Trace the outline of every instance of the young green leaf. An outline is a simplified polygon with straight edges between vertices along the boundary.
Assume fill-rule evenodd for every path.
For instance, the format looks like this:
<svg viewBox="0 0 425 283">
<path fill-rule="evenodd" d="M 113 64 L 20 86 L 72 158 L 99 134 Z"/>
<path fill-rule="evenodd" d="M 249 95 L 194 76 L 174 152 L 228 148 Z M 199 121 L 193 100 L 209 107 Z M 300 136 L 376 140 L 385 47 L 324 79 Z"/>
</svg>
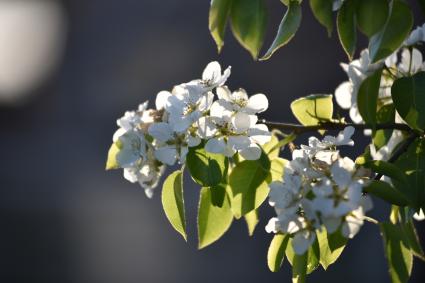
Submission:
<svg viewBox="0 0 425 283">
<path fill-rule="evenodd" d="M 369 45 L 369 53 L 372 63 L 374 63 L 389 56 L 401 46 L 403 42 L 409 34 L 412 28 L 413 22 L 413 16 L 408 4 L 400 0 L 393 0 L 390 9 L 390 14 L 384 27 L 377 33 L 370 38 Z"/>
<path fill-rule="evenodd" d="M 271 178 L 270 182 L 275 181 L 282 181 L 284 172 L 284 168 L 288 161 L 288 160 L 281 158 L 278 158 L 271 160 L 270 177 Z"/>
<path fill-rule="evenodd" d="M 186 242 L 187 238 L 186 232 L 185 211 L 184 206 L 182 176 L 182 171 L 178 170 L 168 176 L 166 180 L 164 181 L 161 199 L 164 211 L 169 221 L 175 230 L 181 234 Z"/>
<path fill-rule="evenodd" d="M 358 1 L 356 14 L 357 18 L 357 23 L 359 28 L 366 36 L 370 37 L 379 31 L 383 28 L 387 20 L 389 13 L 389 0 L 372 0 L 374 1 L 366 0 L 356 0 Z"/>
<path fill-rule="evenodd" d="M 281 234 L 276 234 L 273 238 L 270 244 L 268 251 L 267 257 L 267 261 L 269 269 L 273 272 L 277 272 L 283 264 L 285 253 L 289 238 L 289 235 Z"/>
<path fill-rule="evenodd" d="M 410 276 L 412 268 L 413 262 L 413 257 L 406 237 L 400 227 L 396 225 L 386 222 L 380 224 L 380 228 L 384 243 L 384 248 L 388 263 L 390 276 L 393 283 L 403 283 L 407 282 Z"/>
<path fill-rule="evenodd" d="M 334 233 L 329 235 L 324 226 L 321 231 L 316 232 L 320 249 L 320 263 L 325 270 L 332 264 L 337 260 L 342 253 L 348 240 L 347 238 L 343 237 L 339 231 L 334 232 Z"/>
<path fill-rule="evenodd" d="M 392 96 L 394 103 L 395 107 L 402 118 L 412 127 L 416 129 L 425 130 L 425 72 L 420 72 L 410 77 L 404 77 L 396 80 L 393 85 L 391 89 Z"/>
<path fill-rule="evenodd" d="M 276 146 L 279 144 L 279 139 L 274 135 L 272 135 L 271 140 L 267 143 L 263 145 L 262 146 L 263 151 L 267 154 L 270 160 L 271 160 L 278 157 L 279 156 L 280 148 Z"/>
<path fill-rule="evenodd" d="M 409 201 L 405 195 L 397 189 L 391 185 L 384 181 L 372 180 L 363 189 L 364 191 L 382 199 L 392 204 L 394 204 L 400 206 L 404 206 L 410 203 L 409 202 Z"/>
<path fill-rule="evenodd" d="M 223 206 L 226 196 L 226 190 L 227 184 L 225 183 L 221 183 L 215 186 L 211 187 L 210 186 L 211 196 L 211 202 L 214 206 L 221 207 Z"/>
<path fill-rule="evenodd" d="M 108 152 L 108 155 L 106 165 L 106 170 L 117 169 L 119 168 L 119 165 L 117 161 L 116 157 L 120 150 L 119 141 L 113 143 L 110 148 Z"/>
<path fill-rule="evenodd" d="M 310 0 L 310 6 L 313 13 L 315 17 L 319 22 L 321 24 L 327 29 L 328 36 L 330 37 L 332 33 L 333 27 L 333 15 L 332 17 L 333 9 L 333 0 Z"/>
<path fill-rule="evenodd" d="M 308 254 L 307 252 L 302 255 L 294 255 L 292 267 L 292 282 L 295 283 L 304 283 L 306 279 L 307 272 Z"/>
<path fill-rule="evenodd" d="M 219 239 L 229 228 L 233 220 L 233 215 L 231 210 L 229 201 L 227 197 L 223 203 L 222 207 L 218 207 L 213 205 L 211 199 L 211 189 L 205 187 L 201 189 L 200 196 L 198 212 L 198 248 L 201 249 L 211 244 Z"/>
<path fill-rule="evenodd" d="M 307 255 L 306 271 L 306 275 L 311 273 L 319 266 L 320 260 L 320 249 L 319 244 L 317 238 L 314 243 L 310 246 L 308 250 L 305 254 Z M 291 237 L 288 241 L 287 247 L 285 251 L 286 256 L 289 262 L 292 266 L 294 266 L 294 262 L 296 257 L 300 255 L 295 254 L 292 244 L 292 239 Z"/>
<path fill-rule="evenodd" d="M 337 17 L 337 29 L 340 41 L 343 48 L 351 61 L 355 52 L 357 40 L 356 21 L 356 17 L 355 13 L 356 9 L 355 3 L 356 4 L 355 0 L 346 0 L 343 4 L 338 12 Z"/>
<path fill-rule="evenodd" d="M 199 145 L 200 146 L 190 148 L 186 158 L 186 163 L 190 173 L 194 181 L 202 186 L 206 187 L 210 187 L 218 185 L 226 174 L 228 165 L 228 158 L 221 154 L 215 154 L 207 152 L 204 148 L 203 144 Z"/>
<path fill-rule="evenodd" d="M 245 220 L 247 225 L 248 231 L 249 236 L 252 236 L 259 221 L 259 214 L 258 209 L 256 209 L 252 211 L 243 216 Z"/>
<path fill-rule="evenodd" d="M 302 17 L 302 12 L 300 4 L 298 1 L 290 1 L 288 8 L 279 26 L 277 34 L 272 44 L 267 51 L 260 60 L 266 60 L 270 58 L 273 54 L 275 52 L 280 48 L 288 43 L 292 38 L 294 36 L 300 25 Z"/>
<path fill-rule="evenodd" d="M 396 122 L 395 121 L 395 109 L 394 104 L 386 104 L 388 105 L 384 105 L 378 110 L 376 118 L 378 123 L 388 124 Z M 389 140 L 392 135 L 393 131 L 392 129 L 386 129 L 384 130 L 377 130 L 373 135 L 373 142 L 376 148 L 379 149 L 388 143 Z"/>
<path fill-rule="evenodd" d="M 211 0 L 211 6 L 209 12 L 209 29 L 212 36 L 217 46 L 219 53 L 224 43 L 224 37 L 228 18 L 230 14 L 232 0 Z"/>
<path fill-rule="evenodd" d="M 373 161 L 365 162 L 364 167 L 372 169 L 375 172 L 389 177 L 403 183 L 407 185 L 407 177 L 403 171 L 395 165 L 391 163 L 380 160 L 375 160 Z"/>
<path fill-rule="evenodd" d="M 425 208 L 425 139 L 418 139 L 412 143 L 404 154 L 403 154 L 396 160 L 394 164 L 402 170 L 406 174 L 408 182 L 407 186 L 401 182 L 396 181 L 398 180 L 393 180 L 394 187 L 398 190 L 402 192 L 407 196 L 410 201 L 410 205 L 415 209 L 419 209 L 420 207 Z"/>
<path fill-rule="evenodd" d="M 417 234 L 416 229 L 412 220 L 411 220 L 406 223 L 402 223 L 403 227 L 402 227 L 410 248 L 412 252 L 415 256 L 423 261 L 425 261 L 425 255 L 420 242 L 419 238 Z"/>
<path fill-rule="evenodd" d="M 360 114 L 365 122 L 375 127 L 376 123 L 377 107 L 377 102 L 379 93 L 380 83 L 382 71 L 381 68 L 374 73 L 363 81 L 359 89 L 357 99 L 357 103 Z"/>
<path fill-rule="evenodd" d="M 306 125 L 316 125 L 324 121 L 328 121 L 332 119 L 333 112 L 333 108 L 332 95 L 312 95 L 295 100 L 290 105 L 292 111 L 294 115 L 301 124 Z"/>
<path fill-rule="evenodd" d="M 264 0 L 233 0 L 231 11 L 231 27 L 234 35 L 241 45 L 250 52 L 253 58 L 257 59 L 260 50 L 264 40 L 267 21 L 267 8 Z"/>
<path fill-rule="evenodd" d="M 270 162 L 267 156 L 263 153 L 259 160 L 246 160 L 239 163 L 234 167 L 229 177 L 229 183 L 232 197 L 231 206 L 235 217 L 239 218 L 257 208 L 262 204 L 268 195 L 269 189 L 266 180 L 269 174 L 270 168 Z"/>
</svg>

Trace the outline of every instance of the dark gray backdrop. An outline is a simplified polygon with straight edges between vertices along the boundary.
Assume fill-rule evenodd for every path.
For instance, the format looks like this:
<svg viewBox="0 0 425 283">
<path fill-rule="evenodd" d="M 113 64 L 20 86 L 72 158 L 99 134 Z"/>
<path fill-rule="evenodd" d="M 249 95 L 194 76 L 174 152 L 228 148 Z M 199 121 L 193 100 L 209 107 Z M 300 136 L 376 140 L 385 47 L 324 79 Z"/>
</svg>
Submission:
<svg viewBox="0 0 425 283">
<path fill-rule="evenodd" d="M 195 216 L 199 189 L 187 179 L 185 190 L 190 242 L 186 244 L 168 223 L 162 210 L 158 192 L 151 201 L 145 197 L 143 190 L 125 181 L 119 172 L 104 172 L 104 166 L 107 150 L 116 127 L 114 122 L 125 110 L 134 108 L 145 100 L 153 100 L 158 91 L 199 76 L 208 61 L 218 60 L 225 66 L 232 65 L 232 76 L 228 82 L 232 89 L 243 86 L 250 93 L 262 92 L 268 95 L 271 105 L 264 118 L 295 122 L 289 110 L 289 103 L 300 96 L 315 93 L 331 93 L 346 77 L 338 63 L 347 59 L 336 39 L 336 32 L 329 40 L 324 29 L 314 20 L 305 0 L 302 26 L 292 42 L 266 62 L 254 62 L 228 33 L 222 54 L 218 55 L 207 28 L 209 0 L 68 0 L 65 4 L 70 22 L 65 57 L 57 74 L 37 92 L 38 96 L 28 104 L 18 107 L 0 107 L 0 212 L 1 218 L 0 243 L 0 282 L 237 282 L 290 282 L 290 270 L 287 263 L 279 273 L 268 272 L 266 261 L 267 246 L 272 237 L 263 230 L 273 212 L 267 205 L 261 211 L 262 219 L 253 238 L 248 238 L 244 221 L 237 221 L 220 241 L 201 251 L 196 250 Z M 378 228 L 366 223 L 360 233 L 351 241 L 339 261 L 326 272 L 319 271 L 310 276 L 310 282 L 389 282 Z M 278 0 L 268 1 L 271 11 L 266 45 L 270 44 L 284 11 Z M 414 268 L 412 282 L 421 282 L 424 264 L 418 261 Z M 389 208 L 376 200 L 373 215 L 380 218 Z M 360 147 L 346 153 L 352 156 L 361 151 Z M 364 146 L 367 141 L 362 138 L 359 144 Z M 424 20 L 419 15 L 417 24 Z"/>
</svg>

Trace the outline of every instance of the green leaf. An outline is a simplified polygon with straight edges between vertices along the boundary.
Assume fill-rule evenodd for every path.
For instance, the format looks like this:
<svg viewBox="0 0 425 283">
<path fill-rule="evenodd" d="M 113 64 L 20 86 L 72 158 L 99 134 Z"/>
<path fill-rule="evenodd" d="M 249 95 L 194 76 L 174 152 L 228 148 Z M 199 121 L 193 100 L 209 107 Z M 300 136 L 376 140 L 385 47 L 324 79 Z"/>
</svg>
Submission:
<svg viewBox="0 0 425 283">
<path fill-rule="evenodd" d="M 357 18 L 357 23 L 359 28 L 366 36 L 370 37 L 379 31 L 383 28 L 387 20 L 389 13 L 389 4 L 388 0 L 372 0 L 374 1 L 366 0 L 356 0 L 358 1 L 356 14 Z"/>
<path fill-rule="evenodd" d="M 368 183 L 368 185 L 363 188 L 364 191 L 382 199 L 392 204 L 398 205 L 399 206 L 403 206 L 408 205 L 409 201 L 405 195 L 397 189 L 391 185 L 383 181 L 373 180 Z"/>
<path fill-rule="evenodd" d="M 403 227 L 402 227 L 410 248 L 413 254 L 414 255 L 423 261 L 425 261 L 425 255 L 420 242 L 419 238 L 417 234 L 416 229 L 412 220 L 411 220 L 406 223 L 402 223 Z"/>
<path fill-rule="evenodd" d="M 309 126 L 310 125 L 316 125 L 324 121 L 331 121 L 333 113 L 333 108 L 332 95 L 311 95 L 309 96 L 300 98 L 292 102 L 290 106 L 292 111 L 294 115 L 301 124 Z"/>
<path fill-rule="evenodd" d="M 289 238 L 289 235 L 281 234 L 276 234 L 270 244 L 268 251 L 267 257 L 267 261 L 269 269 L 273 272 L 277 272 L 283 264 L 285 253 Z"/>
<path fill-rule="evenodd" d="M 374 73 L 370 76 L 365 79 L 360 86 L 358 93 L 357 100 L 358 109 L 365 123 L 375 126 L 377 118 L 376 119 L 377 111 L 377 103 L 379 92 L 382 69 L 380 69 Z"/>
<path fill-rule="evenodd" d="M 333 9 L 333 0 L 310 0 L 310 6 L 313 13 L 315 17 L 319 22 L 321 24 L 327 29 L 328 36 L 330 37 L 332 33 L 333 27 L 333 15 L 332 17 Z"/>
<path fill-rule="evenodd" d="M 337 17 L 337 29 L 340 41 L 343 48 L 351 61 L 355 52 L 357 40 L 356 21 L 356 16 L 355 14 L 356 8 L 355 4 L 357 3 L 353 0 L 346 0 L 343 4 L 338 12 Z"/>
<path fill-rule="evenodd" d="M 181 234 L 186 242 L 187 238 L 186 232 L 185 211 L 184 206 L 182 176 L 182 171 L 178 170 L 168 176 L 166 180 L 164 181 L 161 199 L 164 211 L 169 221 L 175 230 Z"/>
<path fill-rule="evenodd" d="M 275 181 L 282 181 L 284 172 L 284 168 L 288 161 L 288 160 L 281 158 L 276 158 L 271 161 L 270 176 L 271 179 L 270 182 Z"/>
<path fill-rule="evenodd" d="M 204 187 L 210 187 L 218 185 L 226 174 L 228 165 L 228 158 L 221 154 L 216 154 L 207 152 L 204 148 L 203 144 L 198 145 L 200 146 L 190 148 L 186 158 L 186 163 L 190 173 L 194 181 Z"/>
<path fill-rule="evenodd" d="M 347 238 L 343 237 L 339 231 L 334 232 L 334 233 L 329 235 L 323 226 L 322 231 L 316 231 L 317 236 L 320 249 L 320 263 L 325 270 L 332 264 L 337 260 L 342 253 L 348 240 Z"/>
<path fill-rule="evenodd" d="M 312 245 L 311 245 L 306 253 L 307 257 L 306 270 L 306 274 L 310 274 L 311 273 L 319 266 L 320 260 L 320 249 L 318 241 L 317 242 L 317 238 Z M 285 252 L 288 260 L 293 267 L 295 258 L 300 255 L 295 254 L 292 244 L 292 239 L 291 237 L 288 241 L 287 247 Z"/>
<path fill-rule="evenodd" d="M 116 141 L 118 142 L 113 143 L 110 148 L 108 152 L 108 155 L 106 165 L 106 170 L 116 169 L 120 168 L 116 158 L 117 154 L 119 153 L 121 148 L 120 143 L 120 141 Z"/>
<path fill-rule="evenodd" d="M 231 27 L 234 35 L 241 45 L 250 52 L 253 58 L 257 59 L 260 50 L 264 40 L 267 21 L 267 8 L 264 0 L 233 0 L 233 4 L 231 10 Z"/>
<path fill-rule="evenodd" d="M 403 192 L 407 196 L 410 201 L 411 206 L 416 209 L 425 208 L 425 139 L 418 139 L 412 143 L 404 154 L 403 154 L 396 160 L 394 164 L 401 169 L 407 175 L 408 186 L 396 180 L 393 181 L 394 187 Z"/>
<path fill-rule="evenodd" d="M 244 215 L 245 220 L 247 225 L 248 231 L 249 236 L 252 236 L 259 221 L 259 214 L 258 209 L 256 209 Z"/>
<path fill-rule="evenodd" d="M 273 54 L 275 52 L 280 48 L 288 43 L 292 39 L 299 27 L 301 22 L 302 16 L 302 12 L 300 4 L 298 1 L 290 1 L 288 8 L 279 26 L 277 34 L 272 44 L 267 51 L 260 60 L 266 60 L 270 58 Z"/>
<path fill-rule="evenodd" d="M 294 255 L 292 267 L 292 282 L 295 283 L 304 283 L 306 279 L 307 269 L 308 257 L 307 252 L 302 255 Z"/>
<path fill-rule="evenodd" d="M 222 207 L 226 197 L 226 190 L 227 184 L 223 183 L 221 183 L 215 186 L 211 187 L 210 186 L 211 196 L 211 202 L 214 206 L 221 207 Z"/>
<path fill-rule="evenodd" d="M 209 12 L 209 29 L 212 36 L 217 46 L 219 53 L 224 44 L 224 37 L 228 18 L 230 14 L 232 0 L 211 0 L 211 6 Z"/>
<path fill-rule="evenodd" d="M 394 104 L 388 104 L 383 106 L 378 110 L 377 115 L 377 123 L 387 124 L 396 122 L 395 121 L 395 109 Z M 376 148 L 379 149 L 388 143 L 389 140 L 392 135 L 393 131 L 392 129 L 386 129 L 384 130 L 377 130 L 373 135 L 373 142 Z"/>
<path fill-rule="evenodd" d="M 365 162 L 364 167 L 372 169 L 375 172 L 389 177 L 403 183 L 407 185 L 407 178 L 404 172 L 394 164 L 380 160 L 375 160 L 373 161 Z"/>
<path fill-rule="evenodd" d="M 372 63 L 374 63 L 389 56 L 400 47 L 412 29 L 413 23 L 413 15 L 408 5 L 404 1 L 394 0 L 390 9 L 390 15 L 383 29 L 370 38 L 369 45 L 369 53 Z"/>
<path fill-rule="evenodd" d="M 233 216 L 228 198 L 224 200 L 222 207 L 217 207 L 212 204 L 211 197 L 211 188 L 202 188 L 200 194 L 199 206 L 198 211 L 198 248 L 201 249 L 211 244 L 219 239 L 229 228 L 233 220 Z"/>
<path fill-rule="evenodd" d="M 257 208 L 262 204 L 267 197 L 269 190 L 266 180 L 269 174 L 270 168 L 270 162 L 267 156 L 263 153 L 259 160 L 246 160 L 239 163 L 234 167 L 229 177 L 229 183 L 232 197 L 231 206 L 235 217 L 239 218 Z"/>
<path fill-rule="evenodd" d="M 280 148 L 276 146 L 280 143 L 279 142 L 278 138 L 274 135 L 272 135 L 271 140 L 267 143 L 262 146 L 263 151 L 267 154 L 270 160 L 271 160 L 278 157 L 280 152 Z"/>
<path fill-rule="evenodd" d="M 410 77 L 404 77 L 396 80 L 393 85 L 391 89 L 392 96 L 394 103 L 395 107 L 402 118 L 412 127 L 416 129 L 425 130 L 425 72 L 420 72 Z"/>
<path fill-rule="evenodd" d="M 380 224 L 380 228 L 384 242 L 384 248 L 388 263 L 390 276 L 393 283 L 402 283 L 407 282 L 410 276 L 412 268 L 413 262 L 413 257 L 406 237 L 400 227 L 397 225 L 385 222 Z"/>
</svg>

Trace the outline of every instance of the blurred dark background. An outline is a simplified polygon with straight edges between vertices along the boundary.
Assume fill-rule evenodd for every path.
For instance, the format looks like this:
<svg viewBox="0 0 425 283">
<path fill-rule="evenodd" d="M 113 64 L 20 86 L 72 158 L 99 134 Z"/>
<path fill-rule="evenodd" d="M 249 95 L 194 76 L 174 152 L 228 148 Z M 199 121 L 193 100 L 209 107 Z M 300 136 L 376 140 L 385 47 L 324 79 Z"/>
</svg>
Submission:
<svg viewBox="0 0 425 283">
<path fill-rule="evenodd" d="M 262 218 L 253 237 L 248 237 L 244 221 L 237 221 L 220 241 L 199 252 L 196 247 L 196 211 L 199 188 L 187 178 L 185 190 L 190 240 L 186 244 L 169 224 L 162 210 L 158 189 L 152 200 L 147 199 L 142 189 L 124 180 L 121 171 L 105 172 L 104 168 L 107 150 L 116 127 L 115 121 L 128 109 L 134 109 L 145 100 L 153 101 L 157 92 L 200 76 L 205 64 L 216 59 L 224 66 L 231 65 L 233 74 L 228 82 L 231 88 L 244 87 L 249 93 L 264 92 L 272 102 L 264 117 L 268 119 L 295 122 L 289 110 L 289 104 L 294 98 L 313 93 L 332 93 L 338 84 L 347 79 L 338 63 L 348 61 L 338 42 L 336 33 L 329 39 L 324 28 L 314 20 L 306 0 L 303 6 L 304 17 L 301 28 L 291 43 L 265 62 L 254 62 L 247 51 L 243 50 L 228 32 L 222 54 L 218 55 L 208 29 L 209 0 L 71 0 L 67 1 L 27 0 L 0 0 L 0 250 L 0 282 L 269 282 L 290 282 L 290 269 L 287 261 L 281 271 L 275 274 L 268 271 L 266 260 L 267 247 L 272 237 L 263 228 L 274 212 L 266 204 L 261 211 Z M 359 234 L 350 242 L 339 261 L 326 272 L 316 271 L 309 278 L 309 282 L 389 282 L 382 244 L 377 226 L 366 223 Z M 269 0 L 270 12 L 266 45 L 270 44 L 284 11 L 278 0 Z M 411 282 L 424 282 L 424 264 L 416 260 Z M 389 207 L 375 200 L 374 218 L 384 219 Z M 368 140 L 358 133 L 359 146 L 344 152 L 352 156 L 361 151 Z M 424 21 L 414 0 L 410 2 L 416 13 L 416 25 Z M 422 239 L 424 223 L 418 223 Z M 359 44 L 367 45 L 363 37 Z"/>
</svg>

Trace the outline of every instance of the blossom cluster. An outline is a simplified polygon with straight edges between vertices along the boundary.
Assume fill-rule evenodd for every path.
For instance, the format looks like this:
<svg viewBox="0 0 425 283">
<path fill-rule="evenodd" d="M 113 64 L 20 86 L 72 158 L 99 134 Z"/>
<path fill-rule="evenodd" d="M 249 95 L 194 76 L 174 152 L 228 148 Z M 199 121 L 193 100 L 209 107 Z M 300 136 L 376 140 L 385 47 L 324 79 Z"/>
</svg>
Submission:
<svg viewBox="0 0 425 283">
<path fill-rule="evenodd" d="M 376 63 L 372 64 L 369 56 L 369 49 L 364 49 L 361 53 L 359 59 L 354 60 L 348 64 L 341 63 L 343 70 L 347 73 L 349 80 L 340 84 L 335 91 L 335 98 L 340 107 L 344 109 L 349 109 L 349 114 L 352 121 L 358 124 L 364 122 L 359 112 L 357 104 L 357 97 L 359 89 L 363 81 L 379 69 L 383 68 L 378 99 L 378 107 L 380 107 L 393 103 L 391 96 L 391 88 L 395 80 L 402 77 L 411 76 L 417 73 L 425 70 L 425 63 L 421 52 L 415 46 L 425 43 L 425 23 L 412 31 L 401 47 L 388 57 Z M 378 160 L 387 160 L 397 144 L 404 139 L 402 131 L 394 130 L 387 144 L 379 149 L 377 149 L 372 142 L 370 149 L 373 159 Z M 406 123 L 396 111 L 395 118 L 395 122 L 400 123 Z M 365 130 L 365 134 L 370 134 L 370 130 Z"/>
<path fill-rule="evenodd" d="M 316 230 L 321 230 L 324 226 L 330 235 L 339 229 L 344 237 L 351 238 L 356 235 L 363 223 L 365 212 L 371 209 L 372 205 L 370 197 L 362 195 L 362 188 L 366 185 L 368 173 L 365 169 L 356 167 L 354 162 L 349 158 L 340 156 L 337 146 L 354 144 L 351 138 L 354 132 L 354 127 L 346 127 L 337 137 L 327 136 L 321 141 L 315 137 L 310 137 L 308 146 L 302 145 L 300 149 L 293 150 L 292 160 L 285 165 L 283 180 L 272 182 L 270 186 L 269 203 L 275 209 L 277 216 L 271 219 L 266 227 L 267 232 L 291 234 L 293 237 L 292 244 L 296 254 L 304 254 L 316 239 Z"/>
<path fill-rule="evenodd" d="M 248 160 L 257 160 L 261 154 L 260 146 L 271 140 L 271 134 L 265 124 L 258 124 L 257 114 L 265 111 L 268 107 L 268 100 L 264 94 L 256 94 L 249 97 L 244 88 L 232 92 L 225 84 L 231 72 L 230 66 L 222 72 L 221 67 L 218 62 L 210 62 L 203 72 L 202 79 L 198 79 L 175 86 L 171 91 L 162 91 L 157 94 L 155 102 L 156 109 L 147 109 L 147 101 L 141 105 L 137 111 L 126 112 L 124 116 L 117 121 L 119 128 L 114 135 L 113 140 L 118 149 L 116 157 L 117 166 L 124 169 L 124 177 L 131 182 L 138 182 L 145 190 L 148 197 L 152 196 L 153 190 L 157 185 L 166 165 L 172 165 L 176 163 L 184 163 L 190 147 L 204 145 L 206 151 L 231 157 L 237 152 L 244 158 Z"/>
</svg>

